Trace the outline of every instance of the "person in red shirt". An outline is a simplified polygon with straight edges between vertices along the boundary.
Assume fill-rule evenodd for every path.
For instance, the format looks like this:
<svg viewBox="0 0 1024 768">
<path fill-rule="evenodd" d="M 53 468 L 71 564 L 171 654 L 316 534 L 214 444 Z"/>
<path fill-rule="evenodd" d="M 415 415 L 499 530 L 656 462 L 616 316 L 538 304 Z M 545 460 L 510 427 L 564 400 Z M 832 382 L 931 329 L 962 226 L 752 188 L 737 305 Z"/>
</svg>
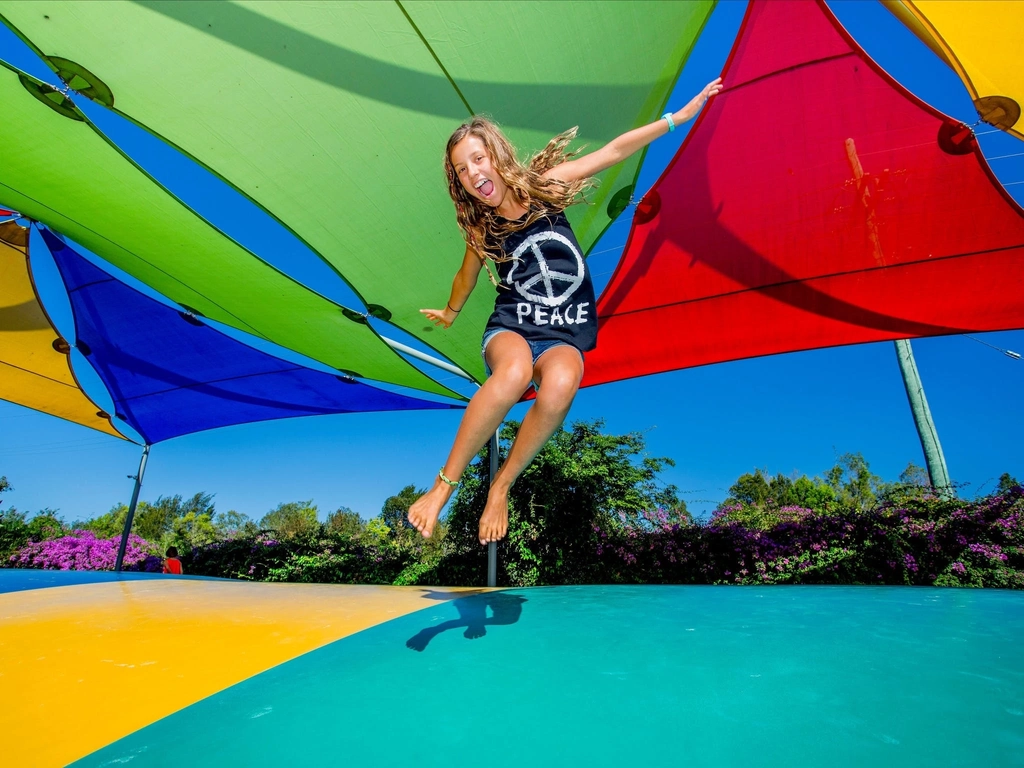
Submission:
<svg viewBox="0 0 1024 768">
<path fill-rule="evenodd" d="M 166 552 L 166 556 L 163 567 L 163 573 L 170 574 L 181 575 L 183 571 L 181 562 L 178 558 L 178 552 L 175 546 L 170 546 Z"/>
</svg>

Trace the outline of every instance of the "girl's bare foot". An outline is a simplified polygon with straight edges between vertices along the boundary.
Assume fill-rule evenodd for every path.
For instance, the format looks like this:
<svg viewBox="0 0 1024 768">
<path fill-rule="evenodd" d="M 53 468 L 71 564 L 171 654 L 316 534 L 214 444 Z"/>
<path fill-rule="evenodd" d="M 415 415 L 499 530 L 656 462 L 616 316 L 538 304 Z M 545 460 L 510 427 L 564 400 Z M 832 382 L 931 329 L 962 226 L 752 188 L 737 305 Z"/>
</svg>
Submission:
<svg viewBox="0 0 1024 768">
<path fill-rule="evenodd" d="M 484 510 L 479 523 L 479 540 L 482 545 L 501 540 L 507 534 L 508 522 L 508 488 L 500 488 L 493 485 L 490 490 Z"/>
<path fill-rule="evenodd" d="M 452 492 L 452 487 L 442 481 L 440 477 L 436 477 L 433 486 L 430 490 L 411 505 L 407 517 L 409 521 L 421 534 L 425 538 L 430 538 L 441 510 L 447 502 Z"/>
</svg>

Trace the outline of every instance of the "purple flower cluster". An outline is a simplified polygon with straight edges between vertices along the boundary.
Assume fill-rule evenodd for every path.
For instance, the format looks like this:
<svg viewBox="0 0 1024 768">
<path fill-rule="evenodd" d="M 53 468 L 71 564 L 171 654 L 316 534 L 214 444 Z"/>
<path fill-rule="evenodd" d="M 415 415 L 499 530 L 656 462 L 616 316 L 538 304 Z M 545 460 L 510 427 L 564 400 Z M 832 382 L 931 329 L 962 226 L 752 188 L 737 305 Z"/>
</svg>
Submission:
<svg viewBox="0 0 1024 768">
<path fill-rule="evenodd" d="M 1009 558 L 1002 550 L 1000 546 L 996 545 L 989 545 L 982 543 L 973 543 L 968 546 L 968 551 L 980 555 L 985 558 L 999 560 L 1004 562 Z"/>
<path fill-rule="evenodd" d="M 69 535 L 46 541 L 30 543 L 9 558 L 12 567 L 64 570 L 113 570 L 120 542 L 120 537 L 100 539 L 91 531 L 76 530 Z M 162 561 L 149 553 L 150 545 L 145 540 L 132 533 L 128 539 L 123 565 L 128 570 L 161 571 Z"/>
<path fill-rule="evenodd" d="M 657 526 L 658 514 L 645 515 L 646 529 L 624 525 L 594 527 L 594 552 L 602 562 L 607 580 L 641 583 L 698 583 L 759 584 L 792 583 L 927 584 L 1024 588 L 1024 489 L 1018 486 L 1004 493 L 972 502 L 931 496 L 889 504 L 865 512 L 850 510 L 823 512 L 797 507 L 748 509 L 740 505 L 719 508 L 706 524 Z"/>
</svg>

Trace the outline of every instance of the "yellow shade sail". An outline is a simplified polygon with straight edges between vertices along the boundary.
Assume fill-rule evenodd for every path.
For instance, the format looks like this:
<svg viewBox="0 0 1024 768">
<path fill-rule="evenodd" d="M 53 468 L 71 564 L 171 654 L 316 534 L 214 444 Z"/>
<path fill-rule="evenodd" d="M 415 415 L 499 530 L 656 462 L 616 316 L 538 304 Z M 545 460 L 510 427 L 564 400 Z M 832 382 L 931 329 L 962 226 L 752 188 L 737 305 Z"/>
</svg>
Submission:
<svg viewBox="0 0 1024 768">
<path fill-rule="evenodd" d="M 37 296 L 28 267 L 28 231 L 11 220 L 0 224 L 0 398 L 39 411 L 124 439 L 111 423 L 110 416 L 100 409 L 82 390 L 72 371 L 69 358 L 70 348 L 51 323 Z"/>
<path fill-rule="evenodd" d="M 884 5 L 958 74 L 968 89 L 983 120 L 1024 140 L 1020 106 L 1024 101 L 1024 46 L 1020 43 L 1024 36 L 1024 2 L 1015 0 L 982 2 L 975 0 L 883 0 Z"/>
</svg>

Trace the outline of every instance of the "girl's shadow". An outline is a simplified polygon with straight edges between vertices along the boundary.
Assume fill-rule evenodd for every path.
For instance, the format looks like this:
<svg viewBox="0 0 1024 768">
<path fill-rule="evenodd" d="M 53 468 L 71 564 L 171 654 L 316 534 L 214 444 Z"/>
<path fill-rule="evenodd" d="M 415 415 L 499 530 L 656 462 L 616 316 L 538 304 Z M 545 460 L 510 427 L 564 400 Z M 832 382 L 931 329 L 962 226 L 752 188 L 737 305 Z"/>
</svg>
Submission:
<svg viewBox="0 0 1024 768">
<path fill-rule="evenodd" d="M 476 639 L 484 636 L 488 625 L 509 625 L 518 622 L 522 612 L 522 604 L 527 600 L 520 596 L 504 592 L 491 592 L 455 599 L 452 604 L 458 612 L 460 618 L 447 621 L 437 625 L 425 628 L 406 641 L 406 647 L 419 652 L 424 650 L 432 639 L 443 632 L 465 626 L 463 636 L 468 639 Z M 429 592 L 423 596 L 428 599 L 445 600 L 449 597 L 448 593 L 438 592 Z M 491 618 L 487 617 L 487 608 L 491 609 Z"/>
</svg>

